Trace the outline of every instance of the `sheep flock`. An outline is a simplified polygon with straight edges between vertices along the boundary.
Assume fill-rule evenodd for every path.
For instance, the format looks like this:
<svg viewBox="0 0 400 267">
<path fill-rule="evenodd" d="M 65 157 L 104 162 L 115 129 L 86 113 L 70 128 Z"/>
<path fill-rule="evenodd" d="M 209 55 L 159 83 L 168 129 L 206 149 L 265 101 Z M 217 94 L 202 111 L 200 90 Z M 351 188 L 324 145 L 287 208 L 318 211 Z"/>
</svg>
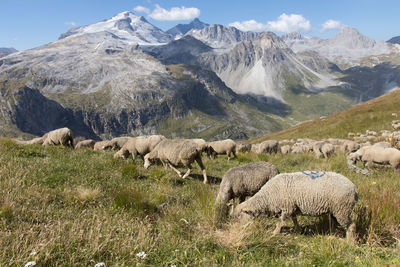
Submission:
<svg viewBox="0 0 400 267">
<path fill-rule="evenodd" d="M 216 158 L 219 154 L 226 154 L 229 160 L 235 160 L 238 153 L 273 154 L 279 153 L 283 155 L 292 154 L 311 153 L 317 158 L 327 158 L 339 153 L 346 155 L 348 167 L 354 171 L 366 174 L 372 165 L 381 165 L 390 167 L 395 171 L 400 171 L 400 121 L 396 120 L 392 122 L 393 131 L 385 130 L 378 132 L 368 130 L 364 133 L 349 133 L 346 139 L 331 138 L 320 140 L 315 140 L 306 138 L 286 140 L 269 140 L 255 144 L 244 142 L 236 142 L 230 139 L 208 142 L 202 139 L 168 139 L 161 135 L 155 135 L 131 137 L 119 137 L 101 141 L 76 139 L 81 141 L 75 143 L 72 131 L 67 128 L 56 129 L 34 139 L 27 141 L 14 139 L 14 143 L 26 145 L 35 144 L 45 146 L 53 146 L 60 145 L 76 149 L 90 149 L 101 152 L 115 151 L 114 158 L 124 160 L 131 158 L 134 162 L 139 156 L 143 161 L 146 170 L 155 164 L 159 164 L 176 172 L 179 177 L 185 179 L 190 175 L 193 162 L 197 163 L 202 171 L 204 184 L 208 183 L 206 168 L 203 163 L 202 157 Z M 295 215 L 316 216 L 327 214 L 334 217 L 341 227 L 345 228 L 347 240 L 355 240 L 355 225 L 351 218 L 354 206 L 358 199 L 358 192 L 356 186 L 347 178 L 340 174 L 332 172 L 306 170 L 302 172 L 292 173 L 280 173 L 277 167 L 268 162 L 261 161 L 242 165 L 232 168 L 223 175 L 218 194 L 216 198 L 214 219 L 216 227 L 220 227 L 222 223 L 230 219 L 243 222 L 262 215 L 279 217 L 273 234 L 278 234 L 281 230 L 285 220 L 290 217 L 293 221 L 295 228 L 299 228 Z M 357 166 L 357 161 L 364 165 L 363 169 Z M 239 203 L 234 207 L 235 198 L 239 199 Z M 186 172 L 182 173 L 180 167 L 187 168 Z M 232 206 L 232 211 L 228 214 L 229 206 Z"/>
</svg>

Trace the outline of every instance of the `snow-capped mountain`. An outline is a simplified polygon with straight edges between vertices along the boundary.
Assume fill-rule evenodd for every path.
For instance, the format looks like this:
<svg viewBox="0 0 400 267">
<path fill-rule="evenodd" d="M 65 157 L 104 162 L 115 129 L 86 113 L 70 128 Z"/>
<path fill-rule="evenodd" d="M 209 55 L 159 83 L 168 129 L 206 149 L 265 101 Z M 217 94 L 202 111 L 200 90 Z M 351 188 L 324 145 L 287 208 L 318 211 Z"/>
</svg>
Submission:
<svg viewBox="0 0 400 267">
<path fill-rule="evenodd" d="M 122 12 L 107 20 L 85 26 L 74 28 L 63 34 L 59 37 L 62 39 L 72 35 L 87 33 L 108 32 L 128 43 L 137 43 L 140 45 L 156 45 L 164 43 L 167 43 L 172 40 L 171 36 L 150 23 L 142 16 L 138 16 L 131 12 Z"/>
<path fill-rule="evenodd" d="M 187 24 L 179 24 L 172 28 L 167 31 L 168 34 L 172 35 L 175 39 L 181 37 L 191 30 L 193 29 L 200 30 L 210 25 L 203 22 L 202 22 L 197 18 Z"/>
</svg>

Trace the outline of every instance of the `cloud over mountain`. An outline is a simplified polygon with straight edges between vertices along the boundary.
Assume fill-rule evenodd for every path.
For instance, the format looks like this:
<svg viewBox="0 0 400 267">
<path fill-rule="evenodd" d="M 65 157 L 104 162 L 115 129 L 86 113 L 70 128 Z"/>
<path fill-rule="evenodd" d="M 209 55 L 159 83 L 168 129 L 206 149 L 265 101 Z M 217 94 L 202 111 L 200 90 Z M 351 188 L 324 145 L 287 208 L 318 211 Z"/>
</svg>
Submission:
<svg viewBox="0 0 400 267">
<path fill-rule="evenodd" d="M 332 19 L 325 21 L 322 25 L 321 33 L 327 30 L 336 29 L 340 29 L 344 27 L 345 25 L 341 23 L 342 22 L 335 20 L 330 20 Z"/>
<path fill-rule="evenodd" d="M 245 31 L 273 31 L 286 33 L 298 31 L 303 31 L 307 32 L 311 30 L 311 22 L 299 14 L 290 14 L 288 15 L 284 13 L 279 16 L 277 20 L 273 21 L 268 21 L 266 24 L 260 23 L 254 20 L 250 20 L 241 22 L 234 22 L 228 25 L 235 27 L 240 30 Z"/>
<path fill-rule="evenodd" d="M 183 6 L 181 7 L 174 7 L 169 10 L 167 10 L 156 4 L 156 8 L 149 14 L 149 17 L 156 20 L 165 21 L 186 20 L 190 20 L 200 16 L 200 11 L 198 8 L 192 7 L 187 8 Z"/>
</svg>

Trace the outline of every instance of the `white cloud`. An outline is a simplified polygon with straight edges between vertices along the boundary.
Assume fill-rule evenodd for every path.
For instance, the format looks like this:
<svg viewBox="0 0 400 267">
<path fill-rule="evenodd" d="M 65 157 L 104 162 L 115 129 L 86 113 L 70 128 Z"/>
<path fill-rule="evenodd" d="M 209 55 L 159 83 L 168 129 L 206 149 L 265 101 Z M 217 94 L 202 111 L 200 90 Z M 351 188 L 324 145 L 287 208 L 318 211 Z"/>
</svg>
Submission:
<svg viewBox="0 0 400 267">
<path fill-rule="evenodd" d="M 78 25 L 75 23 L 77 22 L 71 21 L 63 23 L 66 25 L 74 26 Z"/>
<path fill-rule="evenodd" d="M 339 21 L 333 20 L 328 20 L 322 24 L 322 27 L 321 32 L 323 32 L 327 30 L 336 29 L 340 29 L 345 26 Z"/>
<path fill-rule="evenodd" d="M 135 6 L 137 7 L 133 8 L 134 11 L 142 13 L 148 14 L 150 13 L 150 9 L 147 8 L 142 6 Z"/>
<path fill-rule="evenodd" d="M 228 26 L 231 26 L 236 28 L 242 31 L 257 31 L 255 32 L 263 31 L 267 31 L 266 24 L 264 24 L 257 22 L 254 20 L 247 20 L 249 21 L 238 22 L 234 22 L 229 24 Z"/>
<path fill-rule="evenodd" d="M 235 22 L 228 25 L 233 26 L 240 30 L 245 31 L 274 31 L 287 33 L 292 32 L 299 31 L 301 30 L 307 32 L 311 30 L 311 25 L 309 20 L 305 19 L 302 15 L 294 14 L 287 15 L 284 13 L 275 21 L 270 21 L 265 24 L 258 22 L 254 20 L 250 20 L 241 22 Z"/>
<path fill-rule="evenodd" d="M 269 30 L 281 32 L 286 33 L 298 31 L 303 30 L 301 31 L 309 32 L 311 29 L 311 25 L 309 20 L 305 19 L 302 15 L 296 14 L 292 14 L 288 15 L 284 13 L 280 15 L 276 21 L 270 21 L 266 24 Z"/>
<path fill-rule="evenodd" d="M 174 7 L 169 10 L 167 10 L 163 8 L 156 4 L 156 8 L 149 14 L 149 17 L 154 19 L 156 20 L 167 21 L 184 20 L 188 20 L 193 19 L 199 16 L 201 11 L 197 8 L 191 7 L 192 8 L 187 8 L 183 6 L 181 7 Z"/>
</svg>

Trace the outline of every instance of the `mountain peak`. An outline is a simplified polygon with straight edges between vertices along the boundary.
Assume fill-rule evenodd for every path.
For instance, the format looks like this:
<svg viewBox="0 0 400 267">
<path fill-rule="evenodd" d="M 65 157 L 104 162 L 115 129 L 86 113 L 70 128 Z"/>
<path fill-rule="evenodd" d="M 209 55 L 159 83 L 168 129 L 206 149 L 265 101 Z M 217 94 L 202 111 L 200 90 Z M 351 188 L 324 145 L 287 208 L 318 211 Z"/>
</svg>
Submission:
<svg viewBox="0 0 400 267">
<path fill-rule="evenodd" d="M 203 22 L 202 22 L 197 18 L 194 19 L 194 20 L 187 24 L 179 24 L 167 31 L 167 33 L 168 33 L 175 37 L 179 37 L 184 35 L 191 30 L 195 29 L 200 30 L 210 25 Z"/>
<path fill-rule="evenodd" d="M 112 34 L 128 43 L 137 43 L 140 45 L 146 45 L 166 43 L 171 41 L 171 36 L 150 23 L 142 16 L 138 16 L 128 10 L 115 15 L 111 18 L 92 24 L 80 27 L 74 28 L 61 35 L 59 39 L 65 38 L 71 35 L 78 34 L 107 32 Z"/>
</svg>

